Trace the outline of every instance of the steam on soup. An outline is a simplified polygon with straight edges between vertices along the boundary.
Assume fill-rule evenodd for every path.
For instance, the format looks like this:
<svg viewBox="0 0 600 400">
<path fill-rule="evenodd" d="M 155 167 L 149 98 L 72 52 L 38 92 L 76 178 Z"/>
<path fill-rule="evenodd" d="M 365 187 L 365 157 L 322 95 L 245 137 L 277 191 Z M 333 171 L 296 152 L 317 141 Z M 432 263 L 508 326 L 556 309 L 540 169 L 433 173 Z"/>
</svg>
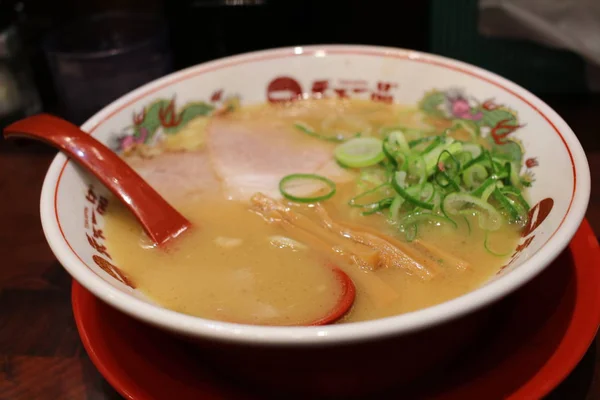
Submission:
<svg viewBox="0 0 600 400">
<path fill-rule="evenodd" d="M 528 210 L 518 172 L 521 167 L 495 153 L 480 134 L 465 124 L 427 119 L 415 108 L 355 100 L 305 100 L 283 105 L 262 105 L 230 108 L 228 112 L 192 121 L 182 131 L 150 148 L 141 146 L 125 156 L 130 165 L 197 226 L 166 252 L 155 248 L 131 215 L 114 201 L 107 215 L 106 230 L 109 248 L 116 263 L 147 296 L 167 308 L 205 318 L 255 324 L 282 325 L 306 324 L 318 319 L 335 307 L 342 290 L 331 266 L 336 265 L 352 278 L 357 290 L 354 306 L 339 322 L 367 320 L 404 313 L 441 303 L 478 287 L 498 271 L 515 247 Z"/>
</svg>

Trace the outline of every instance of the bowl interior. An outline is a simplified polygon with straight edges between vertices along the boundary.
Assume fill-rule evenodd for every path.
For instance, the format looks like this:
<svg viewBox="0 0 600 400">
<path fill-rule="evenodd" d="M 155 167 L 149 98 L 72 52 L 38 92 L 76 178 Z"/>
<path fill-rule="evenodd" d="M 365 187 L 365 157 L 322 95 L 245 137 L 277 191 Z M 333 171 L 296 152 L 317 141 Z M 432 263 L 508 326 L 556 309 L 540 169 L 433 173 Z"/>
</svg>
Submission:
<svg viewBox="0 0 600 400">
<path fill-rule="evenodd" d="M 403 50 L 358 46 L 320 46 L 274 50 L 233 57 L 184 70 L 147 85 L 120 99 L 97 114 L 82 127 L 92 135 L 118 151 L 137 135 L 135 128 L 143 118 L 151 140 L 156 140 L 167 129 L 179 129 L 195 116 L 209 114 L 228 98 L 238 97 L 243 105 L 268 101 L 275 102 L 310 96 L 345 96 L 418 105 L 422 110 L 449 118 L 477 122 L 484 134 L 511 157 L 524 160 L 525 171 L 531 178 L 530 198 L 533 208 L 518 247 L 508 263 L 482 288 L 455 300 L 407 316 L 391 317 L 380 323 L 396 325 L 396 330 L 431 323 L 449 312 L 459 314 L 484 304 L 519 286 L 537 273 L 565 247 L 583 218 L 589 195 L 589 172 L 585 156 L 575 136 L 563 120 L 545 104 L 522 88 L 486 71 L 448 59 Z M 154 307 L 149 300 L 123 280 L 104 243 L 102 232 L 104 211 L 111 206 L 106 190 L 60 154 L 49 171 L 42 198 L 42 218 L 48 239 L 55 253 L 72 275 L 94 293 L 127 312 L 160 325 L 183 324 L 184 316 Z M 142 315 L 139 302 L 132 303 L 134 297 L 145 303 L 147 314 Z M 208 322 L 194 317 L 194 325 Z"/>
</svg>

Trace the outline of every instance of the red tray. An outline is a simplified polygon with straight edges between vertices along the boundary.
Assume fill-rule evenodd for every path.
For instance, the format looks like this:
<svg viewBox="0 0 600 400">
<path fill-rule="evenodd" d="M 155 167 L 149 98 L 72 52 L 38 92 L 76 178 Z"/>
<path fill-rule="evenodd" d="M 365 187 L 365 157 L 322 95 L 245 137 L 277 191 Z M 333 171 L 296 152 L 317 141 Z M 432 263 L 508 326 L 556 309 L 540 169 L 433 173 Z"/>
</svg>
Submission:
<svg viewBox="0 0 600 400">
<path fill-rule="evenodd" d="M 432 378 L 429 382 L 436 382 L 435 387 L 415 388 L 414 397 L 433 399 L 538 399 L 549 393 L 568 375 L 581 359 L 594 339 L 600 320 L 600 253 L 597 240 L 587 221 L 584 221 L 567 250 L 539 276 L 515 293 L 505 299 L 494 321 L 481 336 L 481 340 L 471 346 L 472 352 L 466 354 L 451 367 L 452 373 Z M 111 385 L 125 398 L 137 400 L 156 399 L 248 399 L 265 397 L 258 393 L 251 393 L 211 372 L 211 366 L 202 364 L 182 343 L 161 332 L 135 321 L 101 302 L 75 281 L 72 290 L 73 310 L 82 342 L 94 364 Z M 401 393 L 399 388 L 397 393 L 388 393 L 396 399 Z"/>
</svg>

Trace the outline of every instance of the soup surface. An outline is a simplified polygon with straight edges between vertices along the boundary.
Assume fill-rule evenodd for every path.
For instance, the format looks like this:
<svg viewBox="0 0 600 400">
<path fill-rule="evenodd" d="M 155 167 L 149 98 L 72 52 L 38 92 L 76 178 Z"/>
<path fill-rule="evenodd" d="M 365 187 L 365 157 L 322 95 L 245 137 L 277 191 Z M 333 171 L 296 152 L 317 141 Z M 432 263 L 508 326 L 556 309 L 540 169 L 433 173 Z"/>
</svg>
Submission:
<svg viewBox="0 0 600 400">
<path fill-rule="evenodd" d="M 254 324 L 299 325 L 314 322 L 334 308 L 341 295 L 341 286 L 331 266 L 337 266 L 349 275 L 357 289 L 354 306 L 339 322 L 359 321 L 405 313 L 440 303 L 474 290 L 496 273 L 516 246 L 527 205 L 513 177 L 520 167 L 496 157 L 484 137 L 474 136 L 468 126 L 425 117 L 417 108 L 355 100 L 305 100 L 283 105 L 261 105 L 233 108 L 222 114 L 193 119 L 184 130 L 151 146 L 140 146 L 124 156 L 129 163 L 196 226 L 166 251 L 154 247 L 128 210 L 113 200 L 104 219 L 107 243 L 116 264 L 142 292 L 162 306 L 179 312 L 212 319 Z"/>
</svg>

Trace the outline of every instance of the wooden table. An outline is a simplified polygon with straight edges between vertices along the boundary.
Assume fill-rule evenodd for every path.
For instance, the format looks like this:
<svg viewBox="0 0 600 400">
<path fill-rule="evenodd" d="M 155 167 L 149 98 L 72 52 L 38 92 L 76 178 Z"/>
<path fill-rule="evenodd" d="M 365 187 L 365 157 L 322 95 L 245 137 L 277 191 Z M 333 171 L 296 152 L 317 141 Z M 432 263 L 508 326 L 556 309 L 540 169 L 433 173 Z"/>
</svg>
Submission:
<svg viewBox="0 0 600 400">
<path fill-rule="evenodd" d="M 42 182 L 47 168 L 54 154 L 52 150 L 34 143 L 18 144 L 0 141 L 0 255 L 2 260 L 0 267 L 0 400 L 35 399 L 119 399 L 118 395 L 104 380 L 89 360 L 80 342 L 73 318 L 70 301 L 71 279 L 55 259 L 44 239 L 39 218 L 39 199 Z M 558 97 L 546 99 L 567 121 L 578 135 L 587 153 L 592 173 L 592 195 L 587 216 L 596 232 L 600 232 L 600 176 L 593 173 L 600 170 L 600 97 Z M 585 400 L 600 399 L 600 356 L 595 352 L 600 339 L 597 339 L 579 365 L 568 378 L 549 398 L 554 399 Z"/>
</svg>

